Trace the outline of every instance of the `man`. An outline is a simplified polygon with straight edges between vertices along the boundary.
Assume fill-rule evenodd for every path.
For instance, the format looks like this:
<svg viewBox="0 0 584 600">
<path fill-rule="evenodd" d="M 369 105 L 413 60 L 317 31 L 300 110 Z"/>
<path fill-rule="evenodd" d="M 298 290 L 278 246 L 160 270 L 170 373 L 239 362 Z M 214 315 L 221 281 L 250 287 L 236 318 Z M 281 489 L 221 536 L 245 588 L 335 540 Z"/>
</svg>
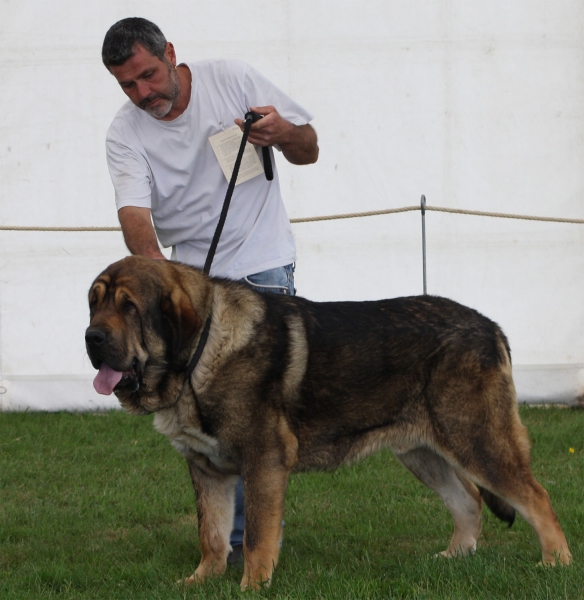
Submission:
<svg viewBox="0 0 584 600">
<path fill-rule="evenodd" d="M 242 128 L 244 115 L 251 109 L 264 117 L 252 125 L 248 141 L 257 146 L 276 146 L 290 163 L 299 165 L 316 163 L 319 150 L 315 131 L 309 123 L 311 115 L 254 69 L 241 61 L 210 60 L 178 65 L 174 48 L 156 25 L 142 18 L 128 18 L 115 23 L 106 34 L 102 49 L 102 60 L 130 100 L 120 109 L 108 130 L 106 144 L 108 165 L 114 186 L 119 218 L 126 244 L 132 253 L 156 259 L 165 259 L 158 246 L 172 247 L 172 259 L 202 268 L 220 215 L 228 184 L 208 139 L 233 123 Z M 270 183 L 262 174 L 235 186 L 228 215 L 211 270 L 211 275 L 240 279 L 260 291 L 294 294 L 293 265 L 295 258 L 295 244 L 281 195 L 271 147 L 274 176 Z M 238 486 L 235 525 L 231 538 L 235 558 L 240 555 L 243 541 L 243 503 L 241 481 Z"/>
</svg>

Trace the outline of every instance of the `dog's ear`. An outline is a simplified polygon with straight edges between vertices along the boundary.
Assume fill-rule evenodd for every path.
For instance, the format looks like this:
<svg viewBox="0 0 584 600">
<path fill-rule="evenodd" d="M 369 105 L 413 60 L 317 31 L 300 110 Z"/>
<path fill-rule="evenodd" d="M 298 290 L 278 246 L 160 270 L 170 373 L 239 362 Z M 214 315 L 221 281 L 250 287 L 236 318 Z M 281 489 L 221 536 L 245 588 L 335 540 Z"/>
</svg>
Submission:
<svg viewBox="0 0 584 600">
<path fill-rule="evenodd" d="M 182 289 L 177 287 L 170 293 L 162 296 L 161 301 L 161 310 L 163 318 L 168 327 L 173 354 L 177 354 L 186 348 L 201 325 L 201 319 L 195 310 L 189 297 Z"/>
</svg>

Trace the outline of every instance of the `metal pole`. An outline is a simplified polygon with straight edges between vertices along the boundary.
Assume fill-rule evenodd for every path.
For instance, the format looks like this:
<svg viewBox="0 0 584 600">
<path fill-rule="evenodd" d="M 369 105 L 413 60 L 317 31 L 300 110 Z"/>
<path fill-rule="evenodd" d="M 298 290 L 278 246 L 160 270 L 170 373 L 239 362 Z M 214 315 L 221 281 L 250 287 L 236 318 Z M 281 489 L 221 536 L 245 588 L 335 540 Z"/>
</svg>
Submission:
<svg viewBox="0 0 584 600">
<path fill-rule="evenodd" d="M 426 295 L 427 293 L 427 284 L 426 261 L 426 242 L 425 219 L 425 214 L 426 200 L 425 195 L 421 195 L 421 204 L 422 226 L 422 239 L 423 261 L 423 294 Z"/>
</svg>

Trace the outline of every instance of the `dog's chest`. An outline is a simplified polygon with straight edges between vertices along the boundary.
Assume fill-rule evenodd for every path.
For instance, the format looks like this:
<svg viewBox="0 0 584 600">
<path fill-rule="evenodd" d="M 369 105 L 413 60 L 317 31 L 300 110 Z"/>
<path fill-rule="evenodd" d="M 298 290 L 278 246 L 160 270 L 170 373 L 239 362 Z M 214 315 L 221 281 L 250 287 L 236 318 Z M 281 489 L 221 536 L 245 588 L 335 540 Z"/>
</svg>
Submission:
<svg viewBox="0 0 584 600">
<path fill-rule="evenodd" d="M 220 470 L 233 468 L 233 463 L 222 454 L 218 440 L 206 434 L 198 427 L 190 423 L 183 422 L 177 412 L 173 408 L 157 412 L 154 417 L 154 426 L 157 431 L 168 437 L 171 443 L 179 453 L 188 458 L 192 453 L 201 454 L 205 456 Z"/>
</svg>

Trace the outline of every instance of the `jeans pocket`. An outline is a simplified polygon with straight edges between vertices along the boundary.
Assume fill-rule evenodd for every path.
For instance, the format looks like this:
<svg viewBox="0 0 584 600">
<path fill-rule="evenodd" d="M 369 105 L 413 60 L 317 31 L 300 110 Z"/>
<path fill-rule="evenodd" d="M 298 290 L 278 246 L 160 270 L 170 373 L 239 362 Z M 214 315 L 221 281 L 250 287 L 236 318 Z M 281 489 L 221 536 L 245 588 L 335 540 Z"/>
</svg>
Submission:
<svg viewBox="0 0 584 600">
<path fill-rule="evenodd" d="M 293 265 L 287 265 L 287 266 L 270 269 L 266 271 L 246 276 L 242 280 L 255 290 L 260 292 L 277 293 L 287 295 L 293 295 Z"/>
</svg>

